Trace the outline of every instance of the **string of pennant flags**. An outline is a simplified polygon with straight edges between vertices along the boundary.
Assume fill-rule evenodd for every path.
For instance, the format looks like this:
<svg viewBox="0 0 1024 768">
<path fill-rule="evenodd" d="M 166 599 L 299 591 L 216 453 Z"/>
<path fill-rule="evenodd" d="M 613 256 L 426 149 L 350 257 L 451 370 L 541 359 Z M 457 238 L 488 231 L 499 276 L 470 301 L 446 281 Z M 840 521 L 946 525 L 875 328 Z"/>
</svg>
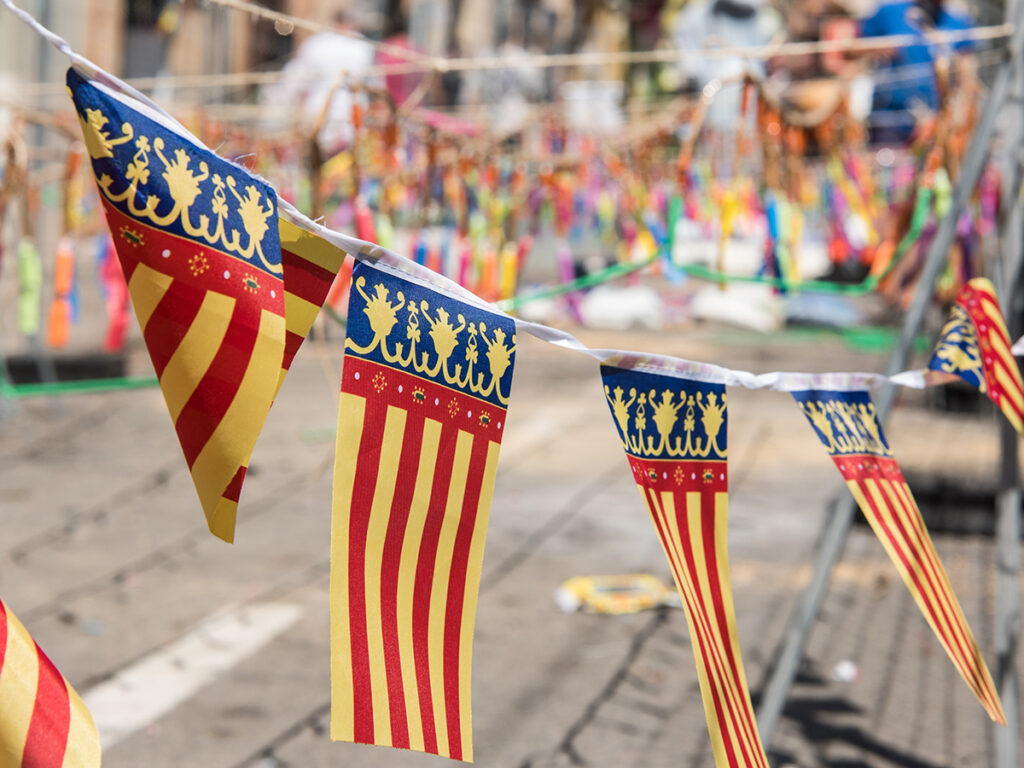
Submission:
<svg viewBox="0 0 1024 768">
<path fill-rule="evenodd" d="M 885 383 L 918 388 L 963 379 L 987 395 L 1024 435 L 1024 386 L 1014 355 L 1024 351 L 1024 338 L 1012 347 L 993 288 L 983 277 L 970 280 L 957 298 L 927 368 L 888 376 L 869 373 L 755 373 L 661 355 L 588 347 L 564 330 L 512 318 L 442 274 L 372 243 L 327 229 L 279 197 L 271 184 L 208 149 L 152 101 L 86 60 L 7 0 L 0 1 L 72 59 L 67 81 L 128 293 L 210 531 L 232 542 L 248 461 L 271 407 L 347 256 L 353 257 L 333 488 L 331 548 L 331 739 L 422 751 L 468 762 L 473 758 L 470 686 L 475 615 L 489 514 L 520 332 L 597 359 L 607 401 L 631 471 L 669 562 L 688 624 L 716 765 L 768 766 L 757 731 L 736 630 L 727 551 L 729 386 L 789 391 L 826 449 L 953 665 L 993 721 L 1006 719 L 986 664 L 884 433 L 870 391 Z M 19 651 L 27 636 L 0 603 L 0 701 L 15 701 L 20 711 L 73 714 L 43 729 L 52 745 L 36 749 L 32 728 L 0 729 L 0 751 L 14 766 L 99 766 L 98 738 L 87 712 L 60 676 Z"/>
</svg>

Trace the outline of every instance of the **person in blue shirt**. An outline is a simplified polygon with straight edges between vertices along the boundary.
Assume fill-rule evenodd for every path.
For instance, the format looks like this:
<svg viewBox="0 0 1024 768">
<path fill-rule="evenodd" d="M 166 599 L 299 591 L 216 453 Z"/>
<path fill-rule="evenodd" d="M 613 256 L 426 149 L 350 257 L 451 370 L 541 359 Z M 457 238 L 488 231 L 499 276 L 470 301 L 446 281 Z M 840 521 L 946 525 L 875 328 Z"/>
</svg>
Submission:
<svg viewBox="0 0 1024 768">
<path fill-rule="evenodd" d="M 915 121 L 911 110 L 915 107 L 934 109 L 938 106 L 938 96 L 934 73 L 934 61 L 938 46 L 928 43 L 924 33 L 932 30 L 943 31 L 968 30 L 974 25 L 969 18 L 946 8 L 943 0 L 897 0 L 882 3 L 873 14 L 862 21 L 861 32 L 862 37 L 871 37 L 908 34 L 920 36 L 921 43 L 893 49 L 885 66 L 879 69 L 873 97 L 873 135 L 876 140 L 903 141 L 911 135 Z M 970 41 L 962 40 L 950 44 L 954 52 L 965 53 L 973 49 Z"/>
</svg>

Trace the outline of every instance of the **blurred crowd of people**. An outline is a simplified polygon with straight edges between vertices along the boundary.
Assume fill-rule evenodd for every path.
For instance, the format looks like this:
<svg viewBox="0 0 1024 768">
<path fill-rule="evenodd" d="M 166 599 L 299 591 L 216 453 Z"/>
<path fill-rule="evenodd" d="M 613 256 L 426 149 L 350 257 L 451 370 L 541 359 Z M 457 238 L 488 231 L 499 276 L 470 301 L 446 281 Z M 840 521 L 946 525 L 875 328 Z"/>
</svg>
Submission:
<svg viewBox="0 0 1024 768">
<path fill-rule="evenodd" d="M 879 142 L 907 140 L 922 113 L 938 107 L 938 86 L 935 75 L 935 63 L 974 51 L 971 41 L 961 40 L 943 46 L 928 41 L 928 33 L 966 31 L 972 27 L 970 16 L 947 0 L 803 0 L 794 0 L 783 7 L 768 0 L 691 0 L 680 9 L 672 24 L 672 43 L 683 52 L 676 75 L 683 84 L 695 89 L 716 78 L 731 81 L 746 73 L 775 81 L 779 86 L 802 90 L 807 96 L 803 108 L 811 112 L 830 90 L 825 83 L 843 84 L 849 90 L 854 114 L 869 124 L 872 138 Z M 918 38 L 913 44 L 856 54 L 841 50 L 810 54 L 775 56 L 758 62 L 738 57 L 712 58 L 701 55 L 705 49 L 718 46 L 771 46 L 789 42 L 840 41 L 903 34 Z M 717 118 L 724 123 L 735 117 L 740 87 L 729 85 Z"/>
<path fill-rule="evenodd" d="M 619 68 L 620 89 L 565 89 L 565 80 L 604 82 L 615 79 L 615 68 L 591 66 L 557 72 L 526 66 L 480 71 L 447 72 L 425 84 L 423 72 L 406 72 L 371 78 L 400 106 L 412 98 L 429 106 L 452 108 L 467 105 L 488 107 L 492 129 L 512 131 L 529 116 L 526 104 L 564 99 L 591 99 L 596 92 L 623 99 L 699 91 L 709 82 L 719 79 L 723 85 L 708 119 L 710 127 L 728 128 L 736 123 L 742 79 L 757 78 L 788 94 L 795 107 L 811 114 L 825 108 L 838 88 L 846 92 L 851 112 L 869 126 L 871 138 L 881 142 L 907 141 L 922 113 L 935 110 L 940 97 L 934 67 L 975 49 L 968 39 L 941 46 L 928 41 L 930 31 L 969 31 L 973 22 L 965 10 L 953 7 L 954 0 L 652 0 L 626 4 L 591 0 L 581 3 L 535 0 L 521 4 L 521 14 L 505 11 L 501 28 L 487 36 L 491 42 L 465 53 L 454 30 L 447 35 L 446 55 L 489 55 L 514 59 L 533 53 L 559 53 L 617 49 L 674 48 L 679 60 L 667 65 Z M 323 141 L 332 145 L 351 139 L 353 94 L 349 86 L 376 65 L 400 65 L 421 47 L 408 29 L 404 14 L 389 20 L 386 36 L 379 30 L 358 30 L 351 15 L 340 11 L 334 18 L 334 28 L 303 39 L 284 68 L 283 79 L 263 95 L 266 102 L 285 109 L 290 118 L 321 126 Z M 914 44 L 856 54 L 838 49 L 815 54 L 753 57 L 707 53 L 709 49 L 775 46 L 788 42 L 837 41 L 905 34 L 919 38 Z M 354 34 L 361 31 L 384 40 L 384 48 Z M 448 19 L 453 30 L 460 20 Z M 571 24 L 561 16 L 570 12 Z"/>
</svg>

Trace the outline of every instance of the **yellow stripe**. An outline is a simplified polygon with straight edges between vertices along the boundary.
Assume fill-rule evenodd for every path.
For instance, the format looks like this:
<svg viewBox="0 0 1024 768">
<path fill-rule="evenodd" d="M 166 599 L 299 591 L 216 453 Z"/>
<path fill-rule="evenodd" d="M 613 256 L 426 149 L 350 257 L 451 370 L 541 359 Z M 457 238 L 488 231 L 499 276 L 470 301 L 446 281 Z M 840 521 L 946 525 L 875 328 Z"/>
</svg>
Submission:
<svg viewBox="0 0 1024 768">
<path fill-rule="evenodd" d="M 165 368 L 160 378 L 160 385 L 172 419 L 176 421 L 182 409 L 192 394 L 218 352 L 231 319 L 235 303 L 234 298 L 212 291 L 208 291 L 195 318 Z"/>
<path fill-rule="evenodd" d="M 331 740 L 354 741 L 354 691 L 351 658 L 349 601 L 349 527 L 351 502 L 363 428 L 366 402 L 364 398 L 344 392 L 340 394 L 333 487 L 331 539 L 330 595 L 331 653 Z"/>
<path fill-rule="evenodd" d="M 136 268 L 128 285 L 129 292 L 140 328 L 144 331 L 153 312 L 163 297 L 173 280 L 170 276 L 152 269 L 143 264 L 139 264 Z"/>
<path fill-rule="evenodd" d="M 749 719 L 750 726 L 744 730 L 749 745 L 759 764 L 767 767 L 768 763 L 756 726 L 746 675 L 739 644 L 734 601 L 732 593 L 727 544 L 728 496 L 726 492 L 715 493 L 714 539 L 723 607 L 728 627 L 728 637 L 724 639 L 729 643 L 737 670 L 738 679 L 734 682 L 738 684 L 739 707 L 743 710 L 742 715 Z"/>
<path fill-rule="evenodd" d="M 34 642 L 27 631 L 10 609 L 5 605 L 7 621 L 7 640 L 3 666 L 0 672 L 0 766 L 21 766 L 25 744 L 29 730 L 38 685 L 39 663 Z"/>
<path fill-rule="evenodd" d="M 674 496 L 670 493 L 665 493 L 660 501 L 654 490 L 640 487 L 641 493 L 657 532 L 660 528 L 661 543 L 664 553 L 668 561 L 681 598 L 685 595 L 685 573 L 681 566 L 682 557 L 678 543 L 673 539 L 668 520 L 675 518 Z"/>
<path fill-rule="evenodd" d="M 252 355 L 237 393 L 216 429 L 194 462 L 191 471 L 211 532 L 229 543 L 233 538 L 235 522 L 234 510 L 236 505 L 220 498 L 239 467 L 247 464 L 274 398 L 283 354 L 284 330 L 284 317 L 265 310 L 261 314 L 260 326 Z"/>
<path fill-rule="evenodd" d="M 320 307 L 295 294 L 286 290 L 284 296 L 285 316 L 288 330 L 304 338 L 308 333 L 319 313 Z"/>
<path fill-rule="evenodd" d="M 727 706 L 731 703 L 734 710 L 740 709 L 740 696 L 730 675 L 725 658 L 725 646 L 726 638 L 721 635 L 714 613 L 714 600 L 711 592 L 709 576 L 710 569 L 704 549 L 702 534 L 701 492 L 688 492 L 686 496 L 687 504 L 687 520 L 697 579 L 697 589 L 701 595 L 705 610 L 705 616 L 708 633 L 705 638 L 709 648 L 710 660 L 713 670 L 716 663 L 721 667 L 715 674 L 723 698 L 724 716 L 730 740 L 739 752 L 741 745 L 747 745 L 748 750 L 755 753 L 744 734 L 739 720 L 731 715 Z M 714 660 L 717 654 L 718 662 Z"/>
<path fill-rule="evenodd" d="M 434 567 L 429 614 L 430 629 L 428 640 L 428 654 L 430 669 L 430 679 L 438 752 L 441 756 L 450 756 L 445 705 L 443 666 L 445 620 L 451 565 L 456 535 L 460 520 L 473 440 L 472 434 L 460 430 L 458 434 L 447 500 Z"/>
<path fill-rule="evenodd" d="M 67 746 L 61 768 L 99 768 L 101 761 L 101 751 L 97 730 L 90 713 L 76 692 L 71 686 L 67 685 L 70 708 L 70 719 Z"/>
<path fill-rule="evenodd" d="M 469 553 L 460 637 L 459 682 L 460 722 L 462 745 L 462 760 L 468 762 L 473 761 L 471 698 L 471 668 L 475 619 L 484 549 L 497 466 L 500 444 L 492 441 L 488 446 L 473 534 Z"/>
<path fill-rule="evenodd" d="M 407 414 L 404 409 L 388 405 L 381 445 L 377 479 L 368 524 L 364 565 L 366 620 L 375 744 L 388 746 L 392 744 L 390 713 L 381 608 L 381 570 L 387 530 L 399 467 Z"/>
<path fill-rule="evenodd" d="M 982 311 L 992 325 L 995 330 L 1002 332 L 999 334 L 989 334 L 997 336 L 1008 336 L 1008 333 L 1002 311 L 998 305 L 986 296 L 980 297 L 980 303 Z"/>
<path fill-rule="evenodd" d="M 669 518 L 674 519 L 675 515 L 674 497 L 671 493 L 665 492 L 662 497 L 663 510 L 654 491 L 638 486 L 656 531 L 660 528 L 664 533 L 665 538 L 661 539 L 662 547 L 670 566 L 676 586 L 685 607 L 685 602 L 687 591 L 687 580 L 681 564 L 682 558 L 679 543 L 673 540 L 668 521 Z"/>
<path fill-rule="evenodd" d="M 398 579 L 397 611 L 399 644 L 410 744 L 410 749 L 424 751 L 423 727 L 417 681 L 415 672 L 416 668 L 413 646 L 413 601 L 415 589 L 415 578 L 421 544 L 433 482 L 434 467 L 437 460 L 441 427 L 440 422 L 426 418 L 424 423 L 422 443 L 415 485 L 403 542 Z"/>
<path fill-rule="evenodd" d="M 283 218 L 279 218 L 279 232 L 281 247 L 331 272 L 337 273 L 346 256 L 345 252 L 324 239 L 293 224 Z"/>
<path fill-rule="evenodd" d="M 1016 370 L 1016 362 L 1013 363 L 1014 367 L 1013 371 L 1007 369 L 1002 363 L 1002 361 L 997 361 L 994 370 L 996 380 L 1002 387 L 1006 395 L 1019 410 L 1024 410 L 1024 396 L 1022 396 L 1020 381 L 1012 375 Z"/>
<path fill-rule="evenodd" d="M 688 582 L 684 565 L 682 549 L 677 527 L 674 495 L 670 492 L 664 492 L 661 497 L 660 502 L 656 493 L 652 490 L 640 489 L 651 515 L 653 523 L 663 531 L 664 539 L 662 543 L 663 548 L 670 565 L 681 598 L 685 597 L 685 586 Z"/>
<path fill-rule="evenodd" d="M 976 277 L 971 279 L 966 283 L 976 291 L 983 294 L 995 295 L 995 289 L 993 284 L 987 277 Z"/>
</svg>

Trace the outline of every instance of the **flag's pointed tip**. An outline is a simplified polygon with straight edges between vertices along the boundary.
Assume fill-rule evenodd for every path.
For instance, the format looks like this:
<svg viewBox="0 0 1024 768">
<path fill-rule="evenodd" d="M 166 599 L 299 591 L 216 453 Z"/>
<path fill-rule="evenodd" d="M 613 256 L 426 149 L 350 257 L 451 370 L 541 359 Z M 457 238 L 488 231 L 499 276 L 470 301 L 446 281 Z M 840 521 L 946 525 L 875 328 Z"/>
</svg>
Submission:
<svg viewBox="0 0 1024 768">
<path fill-rule="evenodd" d="M 995 291 L 994 284 L 986 277 L 981 276 L 970 279 L 965 285 L 977 290 L 981 290 L 991 294 L 995 299 Z"/>
<path fill-rule="evenodd" d="M 228 543 L 233 543 L 237 508 L 238 503 L 222 498 L 211 513 L 207 515 L 209 531 L 215 536 Z"/>
<path fill-rule="evenodd" d="M 997 700 L 995 704 L 995 708 L 986 708 L 991 720 L 997 724 L 1005 726 L 1008 724 L 1000 702 Z"/>
</svg>

